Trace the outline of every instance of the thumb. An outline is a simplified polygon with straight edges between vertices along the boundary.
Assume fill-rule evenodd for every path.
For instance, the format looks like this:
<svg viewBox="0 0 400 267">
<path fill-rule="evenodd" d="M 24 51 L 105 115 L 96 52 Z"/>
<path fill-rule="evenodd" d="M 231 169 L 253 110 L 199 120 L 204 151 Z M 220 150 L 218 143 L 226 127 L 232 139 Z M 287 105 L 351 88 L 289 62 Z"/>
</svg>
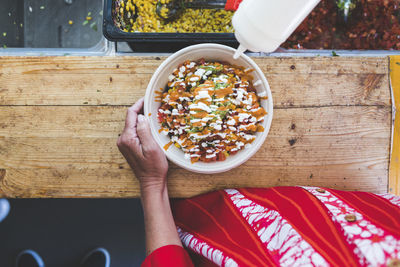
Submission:
<svg viewBox="0 0 400 267">
<path fill-rule="evenodd" d="M 158 145 L 157 144 L 153 138 L 151 133 L 150 126 L 148 121 L 144 116 L 140 114 L 138 117 L 137 133 L 141 144 L 142 145 L 142 149 L 144 154 L 155 151 L 156 150 Z"/>
</svg>

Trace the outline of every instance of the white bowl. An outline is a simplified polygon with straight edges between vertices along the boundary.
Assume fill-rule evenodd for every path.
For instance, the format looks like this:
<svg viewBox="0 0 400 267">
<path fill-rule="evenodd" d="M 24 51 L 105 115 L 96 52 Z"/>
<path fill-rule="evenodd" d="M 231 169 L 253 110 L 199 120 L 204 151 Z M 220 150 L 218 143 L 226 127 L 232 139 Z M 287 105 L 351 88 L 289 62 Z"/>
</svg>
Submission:
<svg viewBox="0 0 400 267">
<path fill-rule="evenodd" d="M 263 73 L 253 60 L 247 56 L 243 54 L 236 60 L 233 56 L 236 50 L 227 46 L 216 44 L 200 44 L 187 47 L 169 56 L 158 68 L 153 75 L 147 87 L 144 103 L 144 114 L 148 116 L 153 137 L 163 150 L 169 160 L 181 167 L 194 172 L 210 174 L 227 171 L 240 165 L 253 156 L 262 145 L 268 134 L 273 116 L 273 104 L 272 97 L 269 85 Z M 173 145 L 166 151 L 162 148 L 170 141 L 170 137 L 159 133 L 160 125 L 157 116 L 160 103 L 155 101 L 156 97 L 155 92 L 165 87 L 168 81 L 168 76 L 172 73 L 174 69 L 187 60 L 195 61 L 201 58 L 208 60 L 222 61 L 256 70 L 251 73 L 254 77 L 253 83 L 258 80 L 262 81 L 255 87 L 258 93 L 265 92 L 268 97 L 268 100 L 261 100 L 261 104 L 267 112 L 265 119 L 261 124 L 265 130 L 257 133 L 251 147 L 240 150 L 237 154 L 227 157 L 225 161 L 218 161 L 209 163 L 201 162 L 191 163 L 190 159 L 185 159 L 183 151 Z"/>
</svg>

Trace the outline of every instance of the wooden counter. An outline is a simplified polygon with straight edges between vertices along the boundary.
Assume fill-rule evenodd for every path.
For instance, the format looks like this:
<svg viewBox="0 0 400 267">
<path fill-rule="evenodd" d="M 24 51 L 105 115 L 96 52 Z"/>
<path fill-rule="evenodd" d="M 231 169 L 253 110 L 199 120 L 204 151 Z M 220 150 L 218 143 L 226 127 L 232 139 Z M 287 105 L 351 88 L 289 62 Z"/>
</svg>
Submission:
<svg viewBox="0 0 400 267">
<path fill-rule="evenodd" d="M 122 131 L 127 107 L 143 96 L 148 82 L 152 74 L 164 58 L 127 56 L 123 57 L 0 57 L 0 195 L 10 197 L 139 197 L 138 184 L 132 172 L 115 145 L 118 135 Z M 238 168 L 228 172 L 214 175 L 204 175 L 192 173 L 170 164 L 169 181 L 170 195 L 174 197 L 187 197 L 217 189 L 232 187 L 264 187 L 286 185 L 315 185 L 347 190 L 362 190 L 380 193 L 387 192 L 391 137 L 392 113 L 391 94 L 389 82 L 389 57 L 369 58 L 316 57 L 312 58 L 255 58 L 256 62 L 264 72 L 271 86 L 274 103 L 274 116 L 270 132 L 262 148 L 249 161 Z"/>
</svg>

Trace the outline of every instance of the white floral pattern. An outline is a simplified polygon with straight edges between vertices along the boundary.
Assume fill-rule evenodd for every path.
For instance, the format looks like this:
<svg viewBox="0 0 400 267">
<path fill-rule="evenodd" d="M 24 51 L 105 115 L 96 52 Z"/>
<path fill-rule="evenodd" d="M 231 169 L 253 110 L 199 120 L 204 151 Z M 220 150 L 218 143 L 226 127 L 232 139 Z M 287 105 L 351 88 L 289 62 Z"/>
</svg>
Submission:
<svg viewBox="0 0 400 267">
<path fill-rule="evenodd" d="M 258 204 L 247 198 L 237 190 L 233 189 L 226 189 L 225 191 L 234 205 L 250 226 L 257 234 L 261 241 L 265 246 L 272 258 L 281 266 L 329 266 L 325 259 L 307 242 L 300 236 L 297 232 L 277 211 L 266 208 Z"/>
<path fill-rule="evenodd" d="M 366 264 L 372 266 L 387 266 L 393 258 L 400 258 L 400 241 L 383 229 L 380 228 L 367 219 L 363 217 L 363 215 L 328 191 L 326 190 L 321 190 L 316 187 L 302 187 L 320 200 L 330 212 L 333 220 L 338 222 L 344 231 L 345 234 L 348 238 L 348 242 L 353 242 L 361 252 L 367 261 Z M 353 222 L 345 220 L 347 214 L 355 215 L 357 219 Z"/>
<path fill-rule="evenodd" d="M 232 267 L 237 267 L 238 265 L 234 260 L 226 256 L 223 252 L 218 249 L 213 247 L 209 244 L 195 237 L 191 234 L 182 230 L 181 228 L 177 227 L 178 234 L 184 245 L 195 252 L 202 255 L 219 266 Z"/>
</svg>

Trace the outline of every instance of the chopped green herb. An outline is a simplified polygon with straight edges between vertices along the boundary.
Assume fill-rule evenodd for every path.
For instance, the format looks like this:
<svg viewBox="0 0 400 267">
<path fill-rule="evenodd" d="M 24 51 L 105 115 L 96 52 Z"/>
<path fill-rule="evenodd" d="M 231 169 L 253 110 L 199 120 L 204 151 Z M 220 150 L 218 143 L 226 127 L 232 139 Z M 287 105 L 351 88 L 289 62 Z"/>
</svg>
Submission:
<svg viewBox="0 0 400 267">
<path fill-rule="evenodd" d="M 90 28 L 91 28 L 96 31 L 98 30 L 97 26 L 97 22 L 93 22 L 90 24 Z"/>
<path fill-rule="evenodd" d="M 88 12 L 87 16 L 91 16 L 92 13 L 90 12 Z"/>
<path fill-rule="evenodd" d="M 223 69 L 223 65 L 219 65 L 218 67 L 217 65 L 216 72 L 221 72 Z"/>
<path fill-rule="evenodd" d="M 3 32 L 3 36 L 6 37 L 7 35 L 7 33 L 5 32 Z"/>
<path fill-rule="evenodd" d="M 21 29 L 23 26 L 23 24 L 21 22 L 20 25 Z"/>
<path fill-rule="evenodd" d="M 88 102 L 83 102 L 83 104 L 88 104 Z"/>
<path fill-rule="evenodd" d="M 101 90 L 97 90 L 97 92 L 101 92 Z"/>
<path fill-rule="evenodd" d="M 228 85 L 225 83 L 216 83 L 215 88 L 216 89 L 224 88 Z"/>
<path fill-rule="evenodd" d="M 332 51 L 332 56 L 334 57 L 338 57 L 339 55 L 334 51 Z"/>
<path fill-rule="evenodd" d="M 66 56 L 70 55 L 70 53 L 65 53 L 62 55 Z"/>
<path fill-rule="evenodd" d="M 348 9 L 350 11 L 356 7 L 356 1 L 358 0 L 337 0 L 336 3 L 337 1 L 337 6 L 340 10 L 344 10 Z"/>
<path fill-rule="evenodd" d="M 214 73 L 216 72 L 216 68 L 213 66 L 205 66 L 202 65 L 198 67 L 201 68 L 207 71 L 212 71 L 210 72 Z"/>
<path fill-rule="evenodd" d="M 41 11 L 42 10 L 45 9 L 45 6 L 40 6 Z"/>
<path fill-rule="evenodd" d="M 3 47 L 4 49 L 7 48 L 6 44 L 4 44 Z"/>
<path fill-rule="evenodd" d="M 193 133 L 200 132 L 203 130 L 203 127 L 192 127 L 194 128 L 189 131 L 189 132 Z"/>
<path fill-rule="evenodd" d="M 396 62 L 397 65 L 400 65 L 400 62 Z"/>
<path fill-rule="evenodd" d="M 217 113 L 222 119 L 225 118 L 225 117 L 228 112 L 227 110 L 225 111 L 220 110 L 216 111 L 216 115 Z"/>
<path fill-rule="evenodd" d="M 90 21 L 86 20 L 81 24 L 84 26 L 88 24 L 89 22 Z"/>
</svg>

